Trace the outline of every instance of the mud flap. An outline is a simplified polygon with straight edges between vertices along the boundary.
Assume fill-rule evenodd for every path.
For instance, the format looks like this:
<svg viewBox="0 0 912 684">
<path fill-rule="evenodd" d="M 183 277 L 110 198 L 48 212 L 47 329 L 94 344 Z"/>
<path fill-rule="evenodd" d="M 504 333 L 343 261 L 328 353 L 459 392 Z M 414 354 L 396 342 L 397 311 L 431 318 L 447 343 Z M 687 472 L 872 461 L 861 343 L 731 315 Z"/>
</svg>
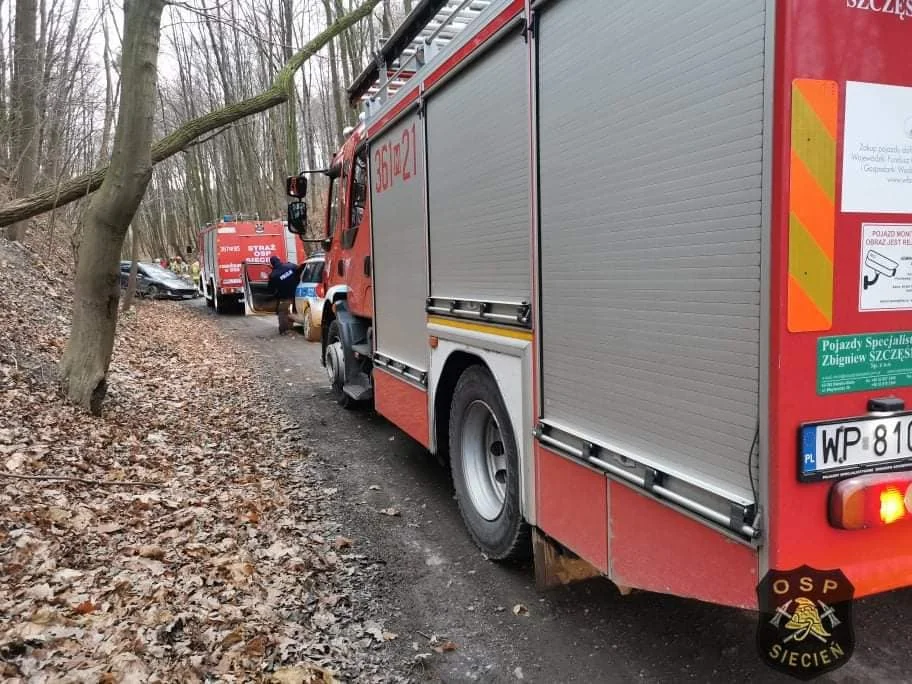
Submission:
<svg viewBox="0 0 912 684">
<path fill-rule="evenodd" d="M 243 283 L 245 306 L 245 310 L 248 314 L 261 315 L 275 314 L 277 309 L 277 299 L 270 289 L 268 281 L 271 270 L 269 265 L 250 263 L 244 263 L 243 268 Z"/>
<path fill-rule="evenodd" d="M 539 530 L 535 528 L 532 535 L 532 541 L 536 586 L 537 590 L 545 590 L 595 577 L 601 576 L 600 571 L 587 562 L 576 556 L 565 551 Z"/>
</svg>

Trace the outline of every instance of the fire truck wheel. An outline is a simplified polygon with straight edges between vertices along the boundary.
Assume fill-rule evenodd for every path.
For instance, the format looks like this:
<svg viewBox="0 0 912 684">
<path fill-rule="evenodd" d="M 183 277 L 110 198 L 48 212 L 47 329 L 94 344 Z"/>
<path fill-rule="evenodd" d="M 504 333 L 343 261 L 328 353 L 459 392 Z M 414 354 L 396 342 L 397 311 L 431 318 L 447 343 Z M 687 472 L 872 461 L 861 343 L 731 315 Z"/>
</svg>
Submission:
<svg viewBox="0 0 912 684">
<path fill-rule="evenodd" d="M 217 313 L 221 315 L 232 313 L 232 306 L 234 303 L 230 301 L 226 301 L 224 298 L 220 298 L 217 289 L 214 292 L 214 307 Z"/>
<path fill-rule="evenodd" d="M 345 383 L 345 367 L 344 354 L 338 322 L 334 319 L 330 324 L 327 333 L 327 342 L 324 360 L 327 374 L 332 390 L 333 396 L 338 404 L 344 408 L 351 408 L 354 404 L 353 399 L 342 390 Z"/>
<path fill-rule="evenodd" d="M 473 540 L 490 559 L 500 561 L 525 558 L 529 555 L 530 529 L 522 518 L 520 501 L 519 459 L 510 419 L 496 383 L 487 370 L 479 366 L 471 366 L 460 377 L 451 402 L 449 440 L 452 476 L 460 512 Z"/>
<path fill-rule="evenodd" d="M 214 286 L 210 282 L 208 289 L 209 294 L 205 296 L 206 302 L 207 307 L 212 308 L 214 307 L 214 295 L 211 293 L 214 293 Z"/>
</svg>

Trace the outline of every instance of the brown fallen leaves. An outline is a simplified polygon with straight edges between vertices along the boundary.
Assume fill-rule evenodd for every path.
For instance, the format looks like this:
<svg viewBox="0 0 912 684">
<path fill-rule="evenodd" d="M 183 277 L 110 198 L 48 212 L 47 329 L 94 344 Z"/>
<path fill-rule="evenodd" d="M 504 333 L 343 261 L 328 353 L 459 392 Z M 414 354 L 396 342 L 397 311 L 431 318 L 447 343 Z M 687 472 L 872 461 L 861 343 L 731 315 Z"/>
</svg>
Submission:
<svg viewBox="0 0 912 684">
<path fill-rule="evenodd" d="M 364 613 L 361 593 L 378 566 L 352 551 L 353 543 L 325 518 L 319 485 L 309 482 L 301 465 L 306 449 L 282 426 L 290 422 L 271 405 L 263 380 L 209 318 L 170 302 L 143 303 L 122 319 L 110 373 L 108 398 L 102 419 L 84 415 L 64 402 L 55 383 L 55 366 L 65 343 L 69 318 L 67 297 L 42 295 L 50 282 L 55 292 L 68 293 L 68 280 L 44 270 L 29 253 L 0 239 L 0 680 L 7 682 L 133 682 L 272 681 L 276 682 L 401 681 L 385 670 L 383 647 L 395 635 Z M 65 480 L 14 479 L 8 475 L 73 478 Z M 154 483 L 149 487 L 116 483 Z"/>
</svg>

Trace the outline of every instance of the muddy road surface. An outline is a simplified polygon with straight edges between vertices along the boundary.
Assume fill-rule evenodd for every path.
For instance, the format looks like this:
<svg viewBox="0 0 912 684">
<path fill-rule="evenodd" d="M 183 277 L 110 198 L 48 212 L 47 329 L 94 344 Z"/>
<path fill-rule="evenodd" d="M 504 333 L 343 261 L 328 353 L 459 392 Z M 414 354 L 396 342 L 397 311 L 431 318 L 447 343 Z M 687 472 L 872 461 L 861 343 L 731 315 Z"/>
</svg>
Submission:
<svg viewBox="0 0 912 684">
<path fill-rule="evenodd" d="M 342 534 L 354 540 L 356 550 L 384 564 L 381 581 L 365 593 L 371 597 L 363 609 L 377 616 L 398 637 L 387 644 L 390 667 L 419 681 L 460 682 L 760 682 L 795 681 L 776 674 L 759 661 L 754 642 L 755 616 L 751 613 L 658 594 L 635 593 L 622 598 L 608 580 L 593 580 L 543 593 L 536 592 L 531 565 L 507 568 L 484 560 L 465 532 L 454 500 L 449 471 L 403 433 L 370 410 L 345 411 L 332 401 L 319 359 L 319 344 L 307 343 L 301 335 L 277 336 L 275 317 L 221 317 L 220 324 L 246 346 L 264 375 L 274 382 L 277 400 L 300 429 L 305 450 L 315 453 L 300 466 L 322 481 Z M 817 681 L 839 682 L 912 682 L 912 591 L 906 590 L 855 603 L 856 654 L 846 666 Z M 456 649 L 438 654 L 428 640 L 435 637 L 455 643 Z M 188 303 L 203 316 L 215 316 L 199 301 Z"/>
</svg>

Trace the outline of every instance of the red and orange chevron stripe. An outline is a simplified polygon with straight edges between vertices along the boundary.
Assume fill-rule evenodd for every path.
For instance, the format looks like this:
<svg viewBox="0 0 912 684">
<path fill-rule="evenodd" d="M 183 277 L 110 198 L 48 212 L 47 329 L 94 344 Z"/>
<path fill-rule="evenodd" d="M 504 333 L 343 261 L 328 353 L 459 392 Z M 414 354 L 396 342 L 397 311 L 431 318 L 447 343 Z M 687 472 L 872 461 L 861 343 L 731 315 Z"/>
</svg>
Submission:
<svg viewBox="0 0 912 684">
<path fill-rule="evenodd" d="M 833 303 L 836 173 L 836 139 L 839 95 L 837 84 L 832 81 L 805 79 L 796 79 L 792 85 L 791 154 L 790 171 L 788 285 L 788 331 L 795 332 L 827 330 L 832 327 Z"/>
</svg>

